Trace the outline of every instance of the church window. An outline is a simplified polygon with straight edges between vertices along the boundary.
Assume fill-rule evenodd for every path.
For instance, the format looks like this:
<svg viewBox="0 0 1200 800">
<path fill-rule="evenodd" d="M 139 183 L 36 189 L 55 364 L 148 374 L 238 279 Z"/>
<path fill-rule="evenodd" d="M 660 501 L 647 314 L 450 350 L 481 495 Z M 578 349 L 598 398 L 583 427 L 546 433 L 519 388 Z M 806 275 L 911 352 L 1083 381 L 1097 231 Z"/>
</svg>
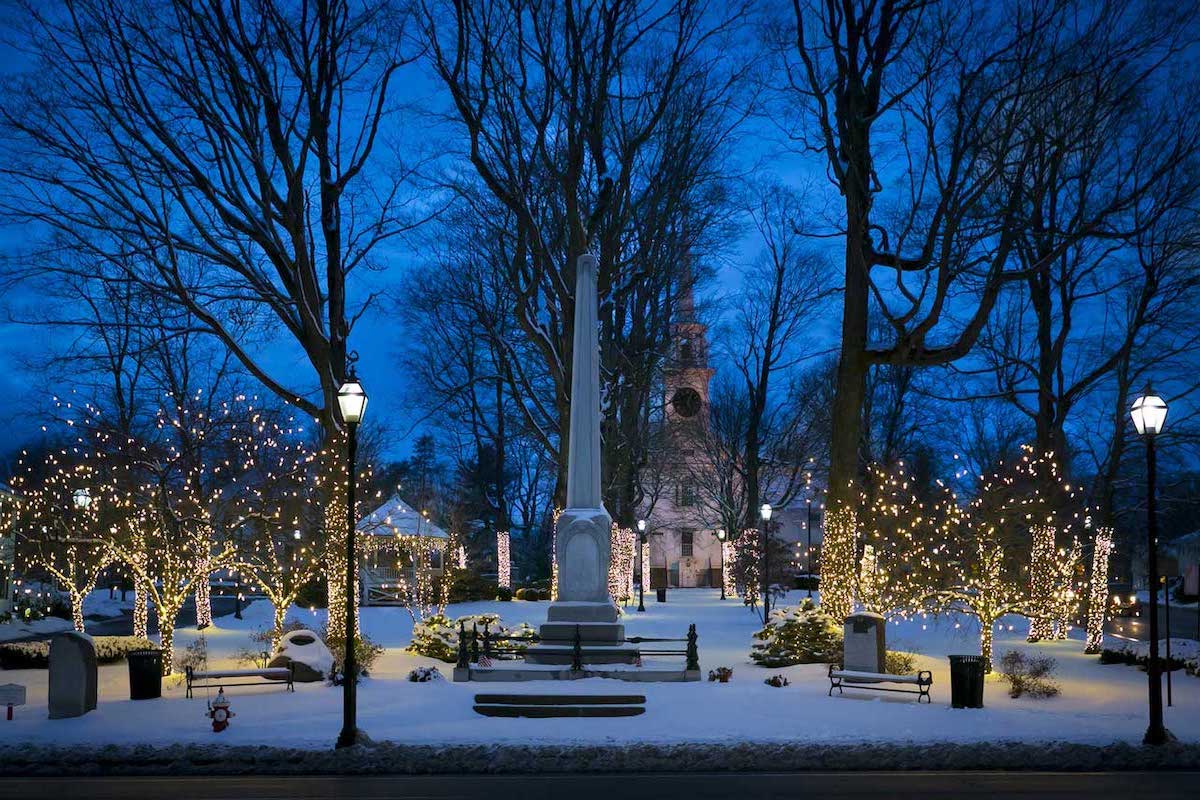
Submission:
<svg viewBox="0 0 1200 800">
<path fill-rule="evenodd" d="M 680 345 L 679 353 L 680 361 L 686 365 L 694 361 L 693 346 L 690 340 L 684 338 Z"/>
<path fill-rule="evenodd" d="M 685 483 L 680 487 L 679 494 L 679 507 L 689 507 L 695 505 L 696 499 L 695 487 L 689 483 Z"/>
<path fill-rule="evenodd" d="M 681 555 L 684 557 L 692 557 L 694 550 L 694 533 L 690 530 L 683 530 L 681 534 Z"/>
</svg>

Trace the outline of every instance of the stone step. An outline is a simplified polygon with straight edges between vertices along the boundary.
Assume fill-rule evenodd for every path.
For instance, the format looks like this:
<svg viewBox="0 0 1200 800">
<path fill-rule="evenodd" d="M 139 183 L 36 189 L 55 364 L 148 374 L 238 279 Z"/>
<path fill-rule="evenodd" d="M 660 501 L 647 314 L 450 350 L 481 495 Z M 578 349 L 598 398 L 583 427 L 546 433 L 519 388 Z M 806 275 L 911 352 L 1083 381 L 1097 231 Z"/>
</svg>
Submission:
<svg viewBox="0 0 1200 800">
<path fill-rule="evenodd" d="M 503 704 L 512 705 L 628 705 L 645 704 L 646 698 L 642 695 L 589 695 L 567 694 L 476 694 L 474 703 L 489 705 Z"/>
<path fill-rule="evenodd" d="M 626 644 L 613 645 L 594 644 L 581 647 L 581 659 L 584 664 L 634 664 L 640 655 L 637 646 Z M 532 645 L 525 653 L 525 662 L 532 664 L 544 664 L 567 665 L 572 664 L 574 659 L 574 645 L 552 643 Z"/>
<path fill-rule="evenodd" d="M 548 606 L 547 622 L 614 623 L 619 619 L 619 611 L 615 604 L 571 601 L 557 601 Z"/>
<path fill-rule="evenodd" d="M 504 705 L 473 705 L 475 712 L 482 715 L 492 717 L 519 718 L 609 718 L 637 716 L 645 713 L 645 706 L 526 706 Z"/>
<path fill-rule="evenodd" d="M 581 640 L 585 645 L 589 643 L 606 643 L 615 644 L 623 642 L 625 635 L 624 624 L 599 622 L 591 623 L 559 622 L 548 622 L 540 625 L 539 634 L 543 642 L 553 643 L 566 642 L 573 643 L 577 625 Z"/>
</svg>

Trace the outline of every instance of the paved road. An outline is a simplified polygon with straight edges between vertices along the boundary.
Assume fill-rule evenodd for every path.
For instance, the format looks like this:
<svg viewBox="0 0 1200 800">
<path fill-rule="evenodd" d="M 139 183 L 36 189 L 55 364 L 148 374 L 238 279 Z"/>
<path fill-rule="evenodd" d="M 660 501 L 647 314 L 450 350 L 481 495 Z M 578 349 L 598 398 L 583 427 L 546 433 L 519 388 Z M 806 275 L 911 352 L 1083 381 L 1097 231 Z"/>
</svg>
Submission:
<svg viewBox="0 0 1200 800">
<path fill-rule="evenodd" d="M 1195 799 L 1200 781 L 1200 773 L 913 773 L 728 773 L 673 775 L 650 774 L 531 776 L 361 776 L 13 779 L 0 780 L 0 796 L 29 799 L 42 797 L 156 800 L 227 800 L 297 800 L 411 798 L 481 800 L 548 798 L 635 800 L 641 798 L 698 800 L 772 798 L 898 799 L 947 800 L 954 798 L 1074 798 L 1078 800 L 1112 797 L 1151 797 L 1155 800 Z"/>
<path fill-rule="evenodd" d="M 1194 606 L 1186 607 L 1178 607 L 1173 605 L 1170 610 L 1170 628 L 1172 638 L 1200 639 L 1200 614 Z M 1146 641 L 1149 637 L 1148 618 L 1130 617 L 1116 617 L 1108 620 L 1105 628 L 1106 632 L 1127 638 Z M 1159 612 L 1159 636 L 1166 639 L 1167 631 L 1166 609 L 1160 605 Z"/>
</svg>

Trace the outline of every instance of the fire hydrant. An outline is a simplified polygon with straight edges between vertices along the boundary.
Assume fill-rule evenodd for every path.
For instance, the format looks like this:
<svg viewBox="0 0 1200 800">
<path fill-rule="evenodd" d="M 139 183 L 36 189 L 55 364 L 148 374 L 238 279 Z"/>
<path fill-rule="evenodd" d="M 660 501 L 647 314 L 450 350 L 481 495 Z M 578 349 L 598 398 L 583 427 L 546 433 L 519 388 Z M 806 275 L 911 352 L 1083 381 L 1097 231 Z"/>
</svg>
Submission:
<svg viewBox="0 0 1200 800">
<path fill-rule="evenodd" d="M 229 724 L 229 719 L 236 715 L 228 709 L 230 705 L 224 694 L 223 687 L 219 689 L 217 697 L 211 702 L 208 714 L 212 721 L 213 732 L 220 732 L 226 729 Z"/>
</svg>

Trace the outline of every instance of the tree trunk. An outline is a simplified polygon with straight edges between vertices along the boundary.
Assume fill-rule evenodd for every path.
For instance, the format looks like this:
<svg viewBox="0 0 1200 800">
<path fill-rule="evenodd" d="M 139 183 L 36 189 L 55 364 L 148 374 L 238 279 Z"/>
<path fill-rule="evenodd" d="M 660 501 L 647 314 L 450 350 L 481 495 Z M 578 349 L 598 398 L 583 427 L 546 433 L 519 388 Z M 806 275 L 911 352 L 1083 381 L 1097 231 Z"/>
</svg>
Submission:
<svg viewBox="0 0 1200 800">
<path fill-rule="evenodd" d="M 167 676 L 174 671 L 174 655 L 173 642 L 176 620 L 179 610 L 179 604 L 168 605 L 164 604 L 158 607 L 158 616 L 160 643 L 160 647 L 162 651 L 162 675 Z"/>
<path fill-rule="evenodd" d="M 209 563 L 206 561 L 200 565 L 198 574 L 195 580 L 193 595 L 196 608 L 197 628 L 202 630 L 212 625 L 213 621 L 211 598 L 211 591 Z"/>
<path fill-rule="evenodd" d="M 134 576 L 133 636 L 143 639 L 148 639 L 148 595 L 140 578 Z"/>
</svg>

